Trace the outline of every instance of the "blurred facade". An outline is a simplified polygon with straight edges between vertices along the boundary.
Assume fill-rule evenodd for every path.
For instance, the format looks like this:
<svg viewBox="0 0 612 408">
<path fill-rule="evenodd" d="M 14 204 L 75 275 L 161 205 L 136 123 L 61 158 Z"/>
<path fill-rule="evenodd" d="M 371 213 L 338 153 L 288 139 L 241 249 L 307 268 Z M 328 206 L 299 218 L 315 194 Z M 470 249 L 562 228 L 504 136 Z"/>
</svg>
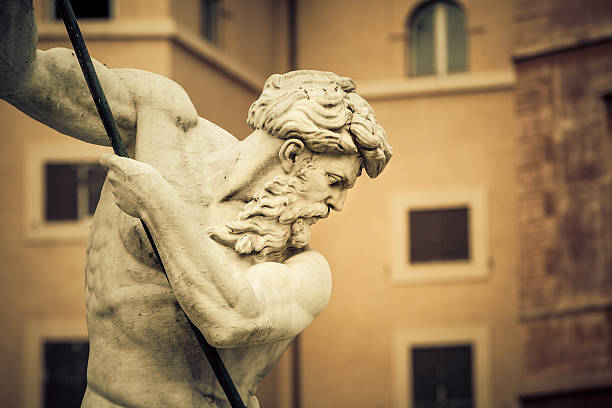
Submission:
<svg viewBox="0 0 612 408">
<path fill-rule="evenodd" d="M 517 1 L 514 57 L 516 62 L 517 82 L 516 100 L 518 169 L 517 178 L 520 264 L 519 268 L 520 296 L 519 311 L 525 360 L 522 399 L 525 407 L 612 406 L 612 166 L 612 5 L 611 1 L 563 2 L 546 0 L 537 2 Z"/>
<path fill-rule="evenodd" d="M 261 407 L 484 407 L 553 406 L 590 390 L 600 396 L 612 385 L 610 297 L 612 292 L 610 210 L 610 93 L 612 89 L 610 45 L 612 18 L 609 2 L 593 0 L 590 13 L 581 2 L 502 0 L 497 1 L 337 0 L 109 0 L 107 16 L 82 20 L 81 27 L 93 56 L 110 67 L 135 67 L 168 76 L 186 88 L 200 115 L 220 125 L 241 139 L 249 134 L 245 115 L 268 75 L 294 68 L 327 70 L 356 79 L 357 91 L 371 103 L 396 152 L 381 178 L 373 181 L 364 176 L 350 192 L 344 210 L 316 226 L 311 244 L 328 258 L 335 286 L 329 306 L 300 337 L 299 346 L 289 351 L 260 389 Z M 2 231 L 2 307 L 0 406 L 41 407 L 45 392 L 46 349 L 78 355 L 86 338 L 84 302 L 85 242 L 88 228 L 87 185 L 96 184 L 88 168 L 105 149 L 71 140 L 33 121 L 6 103 L 0 103 L 0 121 L 5 129 L 0 174 Z M 61 221 L 49 219 L 49 165 L 68 165 L 74 169 L 75 219 Z M 69 45 L 63 25 L 56 21 L 50 0 L 35 0 L 40 49 Z"/>
</svg>

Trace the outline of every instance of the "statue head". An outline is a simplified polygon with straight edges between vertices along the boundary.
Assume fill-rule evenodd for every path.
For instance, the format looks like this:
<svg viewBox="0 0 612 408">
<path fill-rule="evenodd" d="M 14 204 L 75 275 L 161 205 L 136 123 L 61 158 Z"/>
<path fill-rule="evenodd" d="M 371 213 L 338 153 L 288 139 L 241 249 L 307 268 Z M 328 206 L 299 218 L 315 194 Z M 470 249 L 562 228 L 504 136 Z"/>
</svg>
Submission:
<svg viewBox="0 0 612 408">
<path fill-rule="evenodd" d="M 245 255 L 252 254 L 263 260 L 277 260 L 286 258 L 292 251 L 299 251 L 309 243 L 310 226 L 333 210 L 341 211 L 348 189 L 352 187 L 363 168 L 372 179 L 380 174 L 393 154 L 383 129 L 376 121 L 373 110 L 367 102 L 354 92 L 355 86 L 352 80 L 328 72 L 310 71 L 294 71 L 283 75 L 273 74 L 266 82 L 262 94 L 250 107 L 247 121 L 254 130 L 261 130 L 284 141 L 279 151 L 280 162 L 285 174 L 267 182 L 239 214 L 238 219 L 228 223 L 223 227 L 214 227 L 209 230 L 211 237 Z"/>
<path fill-rule="evenodd" d="M 386 139 L 386 134 L 375 118 L 374 111 L 364 99 L 355 93 L 355 85 L 352 79 L 329 72 L 302 70 L 287 73 L 283 75 L 275 74 L 269 77 L 260 96 L 251 106 L 248 113 L 247 123 L 254 129 L 261 129 L 274 136 L 283 139 L 295 138 L 301 140 L 307 148 L 316 153 L 335 152 L 350 154 L 359 154 L 363 160 L 362 164 L 369 176 L 373 178 L 380 174 L 392 156 L 393 151 Z"/>
</svg>

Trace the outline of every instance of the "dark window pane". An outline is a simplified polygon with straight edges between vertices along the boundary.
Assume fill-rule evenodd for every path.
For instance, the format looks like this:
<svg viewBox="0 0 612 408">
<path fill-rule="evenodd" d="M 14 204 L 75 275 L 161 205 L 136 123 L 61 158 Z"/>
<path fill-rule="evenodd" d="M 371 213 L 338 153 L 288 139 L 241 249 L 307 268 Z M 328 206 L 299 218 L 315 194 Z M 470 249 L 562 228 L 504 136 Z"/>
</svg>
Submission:
<svg viewBox="0 0 612 408">
<path fill-rule="evenodd" d="M 612 136 L 612 94 L 609 94 L 604 96 L 604 100 L 606 107 L 607 120 L 608 130 L 609 135 Z"/>
<path fill-rule="evenodd" d="M 202 34 L 204 38 L 213 43 L 217 43 L 218 33 L 218 0 L 202 0 Z"/>
<path fill-rule="evenodd" d="M 432 210 L 413 210 L 409 212 L 410 255 L 409 262 L 413 263 L 452 260 L 469 260 L 469 211 L 467 207 Z"/>
<path fill-rule="evenodd" d="M 88 170 L 87 180 L 88 196 L 88 207 L 89 215 L 93 215 L 97 206 L 99 200 L 102 187 L 105 180 L 106 176 L 107 169 L 100 165 L 92 165 Z"/>
<path fill-rule="evenodd" d="M 108 19 L 110 16 L 110 0 L 70 0 L 74 13 L 77 18 L 104 18 Z M 55 19 L 61 19 L 61 15 L 57 7 L 55 9 Z"/>
<path fill-rule="evenodd" d="M 410 35 L 411 59 L 410 64 L 412 75 L 430 75 L 435 73 L 434 58 L 434 3 L 429 3 L 415 13 L 410 22 Z"/>
<path fill-rule="evenodd" d="M 411 349 L 412 362 L 413 396 L 411 396 L 415 408 L 473 408 L 472 361 L 472 347 L 468 345 L 446 347 L 419 347 Z"/>
<path fill-rule="evenodd" d="M 44 408 L 79 408 L 86 388 L 86 373 L 89 348 L 88 342 L 63 341 L 61 342 L 45 342 L 44 347 Z"/>
<path fill-rule="evenodd" d="M 457 5 L 450 3 L 445 3 L 444 5 L 446 13 L 447 25 L 447 41 L 448 63 L 448 73 L 466 71 L 467 67 L 467 35 L 463 11 Z"/>
<path fill-rule="evenodd" d="M 51 221 L 56 220 L 75 220 L 78 218 L 77 207 L 77 171 L 76 166 L 68 164 L 48 164 L 45 166 L 46 180 L 46 219 Z"/>
</svg>

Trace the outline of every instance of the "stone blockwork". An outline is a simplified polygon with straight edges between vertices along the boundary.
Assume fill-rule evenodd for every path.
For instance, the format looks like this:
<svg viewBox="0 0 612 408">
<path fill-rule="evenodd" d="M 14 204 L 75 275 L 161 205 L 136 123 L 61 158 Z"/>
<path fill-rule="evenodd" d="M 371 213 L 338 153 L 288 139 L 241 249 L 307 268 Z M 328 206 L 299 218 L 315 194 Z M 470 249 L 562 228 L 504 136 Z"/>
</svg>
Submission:
<svg viewBox="0 0 612 408">
<path fill-rule="evenodd" d="M 586 2 L 545 0 L 536 2 L 517 0 L 515 4 L 515 55 L 517 75 L 516 105 L 517 133 L 517 204 L 520 240 L 519 265 L 519 304 L 522 323 L 526 392 L 558 392 L 612 384 L 612 341 L 612 129 L 609 128 L 612 88 L 612 2 L 595 0 Z"/>
<path fill-rule="evenodd" d="M 553 312 L 565 312 L 579 308 L 612 303 L 612 247 L 611 168 L 608 162 L 612 152 L 611 136 L 607 127 L 607 113 L 605 97 L 612 89 L 612 43 L 590 46 L 583 49 L 518 63 L 518 81 L 516 104 L 519 131 L 517 143 L 518 159 L 518 210 L 521 239 L 521 315 L 525 318 L 533 318 Z"/>
<path fill-rule="evenodd" d="M 515 0 L 514 28 L 514 55 L 537 55 L 555 50 L 587 43 L 598 42 L 608 39 L 612 36 L 612 1 L 606 0 Z"/>
<path fill-rule="evenodd" d="M 535 320 L 525 327 L 524 334 L 526 344 L 525 364 L 529 374 L 539 376 L 548 374 L 559 375 L 571 375 L 577 372 L 605 369 L 610 366 L 612 360 L 609 341 L 611 330 L 612 311 L 608 310 L 602 311 L 596 311 Z"/>
</svg>

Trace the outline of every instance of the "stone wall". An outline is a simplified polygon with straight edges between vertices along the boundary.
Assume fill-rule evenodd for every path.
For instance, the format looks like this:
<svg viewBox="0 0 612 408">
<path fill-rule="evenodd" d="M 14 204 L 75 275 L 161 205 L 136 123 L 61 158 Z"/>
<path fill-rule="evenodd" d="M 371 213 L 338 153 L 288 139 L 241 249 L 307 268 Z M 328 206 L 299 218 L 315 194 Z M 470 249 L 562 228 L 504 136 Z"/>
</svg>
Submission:
<svg viewBox="0 0 612 408">
<path fill-rule="evenodd" d="M 517 83 L 515 108 L 517 121 L 517 205 L 519 228 L 519 311 L 522 323 L 525 394 L 562 392 L 589 387 L 610 387 L 612 383 L 612 267 L 612 135 L 609 128 L 612 87 L 612 43 L 607 34 L 612 27 L 612 4 L 608 1 L 555 1 L 527 2 L 519 0 L 515 4 L 515 48 Z"/>
<path fill-rule="evenodd" d="M 612 3 L 608 0 L 515 0 L 514 25 L 514 55 L 537 55 L 543 52 L 565 48 L 591 42 L 598 42 L 608 39 L 612 36 L 612 25 L 610 21 L 612 14 Z"/>
</svg>

